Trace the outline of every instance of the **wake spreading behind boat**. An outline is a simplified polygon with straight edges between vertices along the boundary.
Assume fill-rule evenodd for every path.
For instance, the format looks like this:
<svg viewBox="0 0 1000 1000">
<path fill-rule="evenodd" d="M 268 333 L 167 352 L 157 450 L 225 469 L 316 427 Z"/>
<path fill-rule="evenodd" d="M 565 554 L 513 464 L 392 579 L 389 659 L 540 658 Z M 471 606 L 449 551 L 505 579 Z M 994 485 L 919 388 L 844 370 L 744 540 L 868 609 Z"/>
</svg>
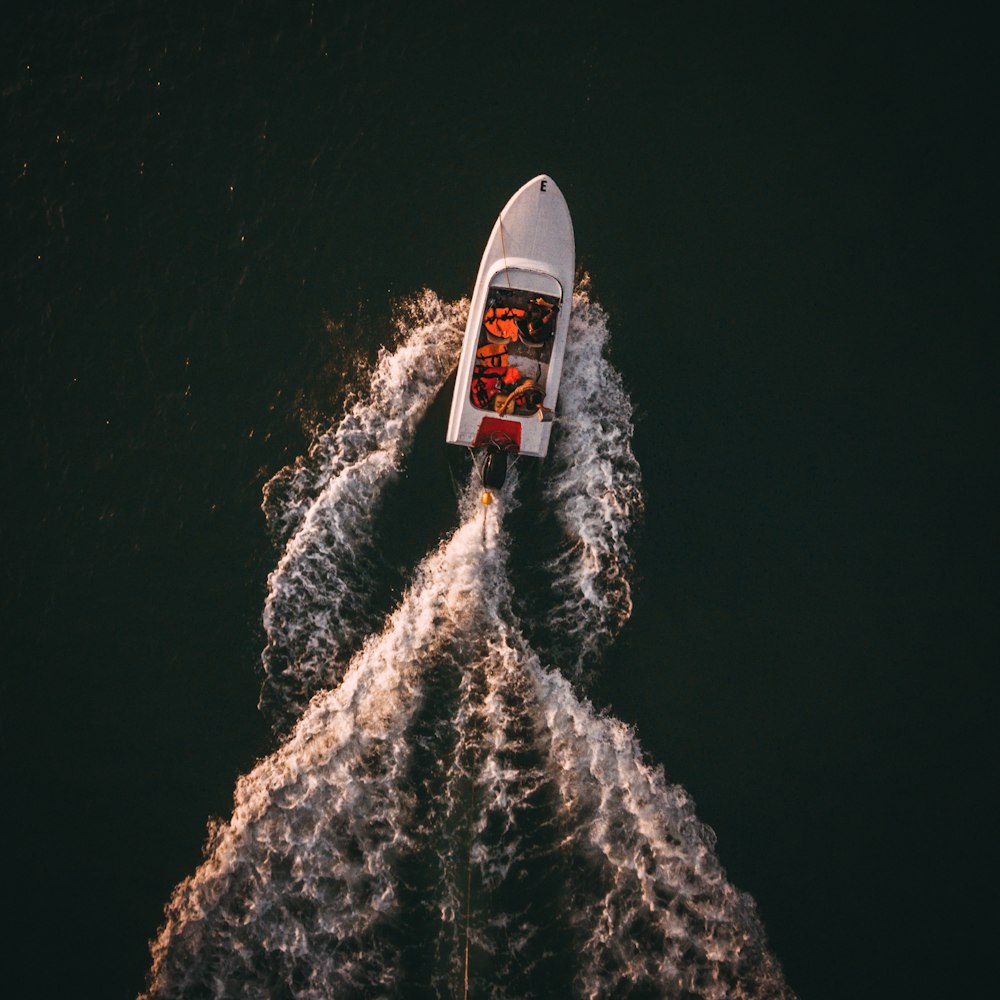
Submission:
<svg viewBox="0 0 1000 1000">
<path fill-rule="evenodd" d="M 553 179 L 541 174 L 519 189 L 500 213 L 487 245 L 474 287 L 447 432 L 447 442 L 484 451 L 481 473 L 485 488 L 484 503 L 490 503 L 489 490 L 503 486 L 509 456 L 545 457 L 549 445 L 568 333 L 575 263 L 573 226 L 565 199 Z"/>
</svg>

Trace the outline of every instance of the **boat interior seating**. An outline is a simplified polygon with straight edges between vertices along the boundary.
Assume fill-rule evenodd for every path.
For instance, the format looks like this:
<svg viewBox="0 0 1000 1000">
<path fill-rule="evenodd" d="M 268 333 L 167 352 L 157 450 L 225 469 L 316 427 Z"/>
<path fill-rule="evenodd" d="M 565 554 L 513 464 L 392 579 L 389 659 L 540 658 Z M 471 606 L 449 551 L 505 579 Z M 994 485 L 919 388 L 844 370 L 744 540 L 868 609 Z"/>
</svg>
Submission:
<svg viewBox="0 0 1000 1000">
<path fill-rule="evenodd" d="M 545 391 L 546 378 L 554 340 L 559 303 L 555 297 L 515 288 L 491 287 L 481 325 L 471 388 L 471 402 L 476 408 L 501 413 L 530 414 L 539 410 Z"/>
</svg>

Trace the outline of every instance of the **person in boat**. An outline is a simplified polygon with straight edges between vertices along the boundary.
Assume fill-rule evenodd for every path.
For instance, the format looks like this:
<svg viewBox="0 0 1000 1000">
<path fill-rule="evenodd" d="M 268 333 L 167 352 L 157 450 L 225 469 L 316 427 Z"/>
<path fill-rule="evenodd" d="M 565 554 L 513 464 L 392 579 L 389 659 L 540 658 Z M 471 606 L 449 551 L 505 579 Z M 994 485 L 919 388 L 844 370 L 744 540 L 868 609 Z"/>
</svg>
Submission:
<svg viewBox="0 0 1000 1000">
<path fill-rule="evenodd" d="M 529 302 L 525 317 L 525 332 L 519 339 L 529 347 L 540 347 L 554 335 L 556 305 L 543 297 L 539 296 Z"/>
</svg>

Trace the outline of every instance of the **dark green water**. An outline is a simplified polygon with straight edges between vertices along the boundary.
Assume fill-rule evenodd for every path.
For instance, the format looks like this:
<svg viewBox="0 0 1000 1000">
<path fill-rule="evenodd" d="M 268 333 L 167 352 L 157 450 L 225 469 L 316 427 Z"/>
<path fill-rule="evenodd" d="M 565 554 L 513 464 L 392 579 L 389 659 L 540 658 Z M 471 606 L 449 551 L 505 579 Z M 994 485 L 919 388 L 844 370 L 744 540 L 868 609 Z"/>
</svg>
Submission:
<svg viewBox="0 0 1000 1000">
<path fill-rule="evenodd" d="M 611 320 L 611 353 L 637 408 L 634 447 L 643 475 L 647 515 L 636 537 L 635 614 L 601 664 L 593 697 L 635 728 L 646 753 L 692 794 L 732 883 L 751 894 L 789 984 L 801 997 L 979 995 L 987 978 L 981 904 L 992 844 L 982 823 L 992 702 L 992 481 L 986 429 L 995 347 L 985 342 L 998 257 L 986 192 L 996 166 L 989 112 L 998 97 L 984 26 L 962 15 L 867 6 L 828 13 L 667 6 L 654 16 L 581 5 L 567 12 L 516 5 L 488 13 L 449 3 L 427 12 L 374 3 L 345 6 L 305 2 L 271 6 L 110 4 L 3 12 L 3 364 L 9 413 L 5 444 L 3 754 L 8 913 L 14 918 L 5 976 L 11 996 L 135 996 L 171 890 L 198 866 L 208 818 L 230 816 L 235 779 L 275 746 L 258 704 L 265 582 L 276 560 L 260 510 L 262 484 L 309 446 L 308 428 L 337 414 L 345 378 L 392 336 L 392 304 L 427 286 L 447 300 L 467 295 L 495 212 L 522 182 L 543 170 L 558 180 L 573 213 L 579 263 Z M 411 567 L 456 521 L 441 405 L 431 409 L 406 474 L 418 497 L 400 562 Z"/>
</svg>

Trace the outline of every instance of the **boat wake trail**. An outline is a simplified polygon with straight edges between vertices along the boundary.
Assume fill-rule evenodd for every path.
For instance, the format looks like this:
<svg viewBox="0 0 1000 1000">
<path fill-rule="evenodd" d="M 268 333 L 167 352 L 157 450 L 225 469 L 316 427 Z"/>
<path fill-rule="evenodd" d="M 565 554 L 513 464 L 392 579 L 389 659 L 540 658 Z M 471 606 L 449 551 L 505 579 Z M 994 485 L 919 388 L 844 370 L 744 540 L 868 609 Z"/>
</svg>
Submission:
<svg viewBox="0 0 1000 1000">
<path fill-rule="evenodd" d="M 609 334 L 607 316 L 597 303 L 591 301 L 584 285 L 574 297 L 565 365 L 566 373 L 561 399 L 563 407 L 552 470 L 545 492 L 546 502 L 561 524 L 566 540 L 560 552 L 550 561 L 559 602 L 548 616 L 553 657 L 565 670 L 578 672 L 593 664 L 632 613 L 630 574 L 631 563 L 630 534 L 643 508 L 639 467 L 631 448 L 633 409 L 620 377 L 606 356 Z"/>
<path fill-rule="evenodd" d="M 605 357 L 606 319 L 583 291 L 573 306 L 580 348 L 565 370 L 597 380 L 623 403 L 598 439 L 587 427 L 588 395 L 569 393 L 548 495 L 564 507 L 562 548 L 552 563 L 562 616 L 588 619 L 600 640 L 568 643 L 566 664 L 538 655 L 516 610 L 509 571 L 512 540 L 504 526 L 517 508 L 517 468 L 494 505 L 484 512 L 473 477 L 459 499 L 459 527 L 415 568 L 411 584 L 381 629 L 364 637 L 353 615 L 364 599 L 353 548 L 368 535 L 381 484 L 401 460 L 420 414 L 395 412 L 391 388 L 398 373 L 419 368 L 427 384 L 423 410 L 447 372 L 447 363 L 408 355 L 435 350 L 462 309 L 425 296 L 423 317 L 378 364 L 373 388 L 285 479 L 288 508 L 271 512 L 287 541 L 268 595 L 267 689 L 296 720 L 282 746 L 238 782 L 232 818 L 210 827 L 203 864 L 175 889 L 153 949 L 147 998 L 365 997 L 369 996 L 791 997 L 748 897 L 730 886 L 715 854 L 713 833 L 698 821 L 688 795 L 645 761 L 633 733 L 580 697 L 570 677 L 611 638 L 630 610 L 627 536 L 641 503 L 625 392 Z"/>
<path fill-rule="evenodd" d="M 342 420 L 332 429 L 318 436 L 306 457 L 276 475 L 265 486 L 263 508 L 273 536 L 285 545 L 277 566 L 270 575 L 264 613 L 267 644 L 262 656 L 265 675 L 260 702 L 280 730 L 296 719 L 312 695 L 338 682 L 350 655 L 376 622 L 368 605 L 372 527 L 385 486 L 399 468 L 422 417 L 455 363 L 467 302 L 444 304 L 430 291 L 402 305 L 398 325 L 398 347 L 382 351 L 364 392 L 355 393 Z"/>
</svg>

